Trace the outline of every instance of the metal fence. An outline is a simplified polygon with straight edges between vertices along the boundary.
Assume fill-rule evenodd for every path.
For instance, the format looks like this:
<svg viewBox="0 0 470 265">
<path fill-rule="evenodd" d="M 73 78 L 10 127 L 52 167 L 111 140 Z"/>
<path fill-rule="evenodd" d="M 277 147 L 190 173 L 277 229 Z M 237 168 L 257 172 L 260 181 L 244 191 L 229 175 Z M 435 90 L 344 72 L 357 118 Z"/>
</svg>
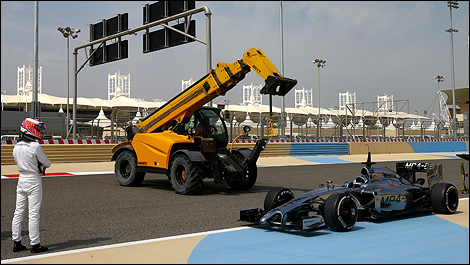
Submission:
<svg viewBox="0 0 470 265">
<path fill-rule="evenodd" d="M 441 122 L 436 123 L 431 120 L 418 121 L 411 119 L 399 121 L 396 123 L 386 121 L 382 124 L 378 125 L 371 122 L 367 122 L 362 126 L 352 123 L 339 122 L 333 123 L 322 120 L 319 130 L 317 127 L 318 122 L 311 119 L 307 119 L 303 116 L 297 116 L 291 115 L 284 126 L 284 135 L 282 135 L 282 123 L 279 121 L 275 123 L 273 127 L 278 135 L 273 139 L 302 140 L 329 141 L 334 140 L 345 141 L 349 139 L 361 140 L 373 139 L 382 140 L 386 139 L 421 140 L 429 140 L 454 139 L 453 135 L 449 133 L 449 126 Z M 229 119 L 225 120 L 230 139 L 234 139 L 238 135 L 243 133 L 243 128 L 246 124 L 252 128 L 248 136 L 240 139 L 249 139 L 253 140 L 258 139 L 267 134 L 269 127 L 268 123 L 269 117 L 264 115 L 259 123 L 247 122 L 238 122 L 234 119 Z M 460 121 L 455 124 L 456 139 L 469 139 L 469 122 L 467 118 L 465 121 Z M 303 119 L 306 122 L 299 122 Z"/>
<path fill-rule="evenodd" d="M 288 119 L 283 125 L 279 117 L 275 117 L 273 127 L 277 135 L 271 139 L 327 141 L 333 140 L 342 141 L 361 139 L 398 139 L 429 140 L 454 139 L 453 135 L 449 133 L 449 125 L 429 120 L 420 121 L 412 119 L 400 120 L 395 123 L 391 120 L 381 120 L 380 126 L 376 124 L 377 118 L 370 117 L 364 121 L 365 126 L 361 127 L 357 119 L 353 120 L 336 117 L 332 123 L 328 116 L 322 119 L 320 128 L 317 128 L 318 121 L 312 117 L 288 115 Z M 135 116 L 136 112 L 129 110 L 120 110 L 115 113 L 114 119 L 116 122 L 113 129 L 98 124 L 89 122 L 96 116 L 94 112 L 85 118 L 77 118 L 78 126 L 78 132 L 77 139 L 104 139 L 111 140 L 111 133 L 114 140 L 126 140 L 125 129 Z M 227 126 L 230 141 L 243 132 L 243 126 L 248 125 L 252 128 L 248 137 L 239 138 L 255 140 L 267 135 L 269 127 L 269 115 L 257 115 L 256 119 L 257 123 L 243 119 L 235 120 L 235 115 L 231 115 L 224 120 Z M 48 117 L 45 112 L 42 118 L 47 124 L 48 130 L 45 134 L 60 136 L 65 139 L 67 135 L 65 119 L 52 114 Z M 28 113 L 16 112 L 22 116 L 9 118 L 2 113 L 2 134 L 18 134 L 20 123 Z M 469 123 L 468 118 L 455 124 L 456 139 L 469 139 Z M 8 124 L 15 124 L 9 129 Z M 68 139 L 72 139 L 70 133 Z"/>
</svg>

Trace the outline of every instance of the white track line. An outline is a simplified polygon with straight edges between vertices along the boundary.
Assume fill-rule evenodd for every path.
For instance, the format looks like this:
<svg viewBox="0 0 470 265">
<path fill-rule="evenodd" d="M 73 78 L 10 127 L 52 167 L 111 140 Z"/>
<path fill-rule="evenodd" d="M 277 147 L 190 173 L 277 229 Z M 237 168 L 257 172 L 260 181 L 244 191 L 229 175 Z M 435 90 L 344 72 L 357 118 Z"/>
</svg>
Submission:
<svg viewBox="0 0 470 265">
<path fill-rule="evenodd" d="M 4 260 L 1 260 L 1 264 L 23 261 L 50 257 L 63 255 L 90 251 L 106 249 L 127 246 L 156 242 L 184 238 L 191 237 L 228 232 L 247 229 L 251 227 L 235 227 L 237 228 L 232 228 L 203 232 L 174 236 L 152 239 L 115 244 L 109 245 L 81 249 L 59 252 L 31 256 Z"/>
<path fill-rule="evenodd" d="M 65 175 L 56 175 L 42 176 L 43 178 L 52 177 L 58 177 L 71 176 L 90 175 L 94 175 L 109 174 L 113 174 L 116 172 L 112 171 L 105 171 L 103 172 L 60 172 L 63 173 L 67 174 Z M 17 179 L 17 177 L 7 177 L 3 175 L 2 174 L 1 179 Z"/>
</svg>

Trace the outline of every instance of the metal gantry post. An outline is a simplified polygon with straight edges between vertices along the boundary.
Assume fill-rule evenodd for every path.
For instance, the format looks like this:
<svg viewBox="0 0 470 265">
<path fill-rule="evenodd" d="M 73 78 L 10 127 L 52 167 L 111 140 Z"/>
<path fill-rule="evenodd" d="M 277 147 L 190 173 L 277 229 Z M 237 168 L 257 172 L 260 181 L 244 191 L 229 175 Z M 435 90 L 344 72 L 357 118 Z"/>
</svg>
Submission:
<svg viewBox="0 0 470 265">
<path fill-rule="evenodd" d="M 39 11 L 38 1 L 35 1 L 34 4 L 34 51 L 33 49 L 34 56 L 33 77 L 33 92 L 31 106 L 31 110 L 33 118 L 38 118 L 39 114 L 38 90 L 38 15 L 38 9 Z"/>
<path fill-rule="evenodd" d="M 284 76 L 284 64 L 283 43 L 283 18 L 282 5 L 282 1 L 280 1 L 280 49 L 281 53 L 280 57 L 281 63 L 280 61 L 281 69 L 281 75 Z M 281 138 L 285 138 L 286 117 L 285 106 L 285 96 L 280 97 L 282 101 L 281 108 L 281 120 L 280 124 L 281 130 Z"/>
</svg>

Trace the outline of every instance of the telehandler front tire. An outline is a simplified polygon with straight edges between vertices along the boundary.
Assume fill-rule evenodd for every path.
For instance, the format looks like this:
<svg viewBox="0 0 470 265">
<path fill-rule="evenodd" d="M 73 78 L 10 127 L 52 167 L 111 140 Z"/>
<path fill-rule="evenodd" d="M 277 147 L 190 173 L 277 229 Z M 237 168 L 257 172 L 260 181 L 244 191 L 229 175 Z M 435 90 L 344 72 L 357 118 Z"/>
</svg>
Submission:
<svg viewBox="0 0 470 265">
<path fill-rule="evenodd" d="M 192 194 L 196 194 L 202 189 L 204 172 L 196 163 L 191 162 L 187 156 L 183 155 L 176 155 L 171 164 L 170 179 L 173 188 L 177 194 L 187 195 Z"/>
<path fill-rule="evenodd" d="M 139 186 L 144 179 L 146 172 L 137 172 L 137 159 L 135 154 L 129 151 L 124 151 L 119 154 L 116 160 L 115 165 L 115 176 L 119 184 L 123 186 Z"/>
</svg>

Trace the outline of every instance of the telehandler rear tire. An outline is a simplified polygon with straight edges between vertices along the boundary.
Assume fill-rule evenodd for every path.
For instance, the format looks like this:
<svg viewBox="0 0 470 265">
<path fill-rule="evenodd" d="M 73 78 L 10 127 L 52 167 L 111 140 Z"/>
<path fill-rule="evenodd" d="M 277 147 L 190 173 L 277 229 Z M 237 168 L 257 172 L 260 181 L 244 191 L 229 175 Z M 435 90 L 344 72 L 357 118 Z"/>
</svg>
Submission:
<svg viewBox="0 0 470 265">
<path fill-rule="evenodd" d="M 115 176 L 119 184 L 123 186 L 139 186 L 144 179 L 146 172 L 137 172 L 137 159 L 134 153 L 128 151 L 124 151 L 119 154 L 116 160 L 115 165 Z"/>
<path fill-rule="evenodd" d="M 170 176 L 170 180 L 174 190 L 178 194 L 187 195 L 192 194 L 196 194 L 202 189 L 204 172 L 196 163 L 191 162 L 187 156 L 183 155 L 177 155 L 173 160 L 171 166 Z"/>
</svg>

